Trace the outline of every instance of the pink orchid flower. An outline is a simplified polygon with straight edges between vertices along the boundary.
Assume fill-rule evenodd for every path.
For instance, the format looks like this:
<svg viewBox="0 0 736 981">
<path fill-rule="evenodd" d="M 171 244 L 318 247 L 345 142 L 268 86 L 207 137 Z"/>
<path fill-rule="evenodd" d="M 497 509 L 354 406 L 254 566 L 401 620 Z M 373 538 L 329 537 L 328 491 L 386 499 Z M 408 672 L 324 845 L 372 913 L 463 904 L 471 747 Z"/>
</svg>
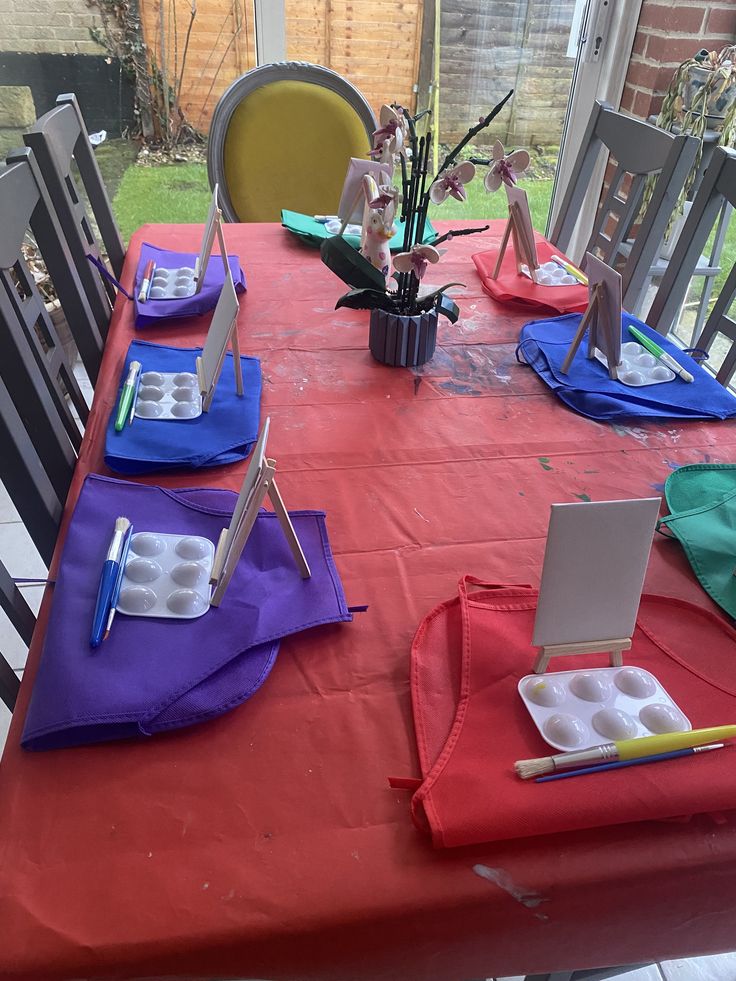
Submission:
<svg viewBox="0 0 736 981">
<path fill-rule="evenodd" d="M 440 204 L 446 200 L 449 195 L 461 201 L 467 200 L 467 193 L 464 186 L 471 181 L 475 174 L 475 167 L 471 162 L 467 161 L 452 168 L 438 178 L 432 185 L 430 192 L 430 198 L 433 203 Z"/>
<path fill-rule="evenodd" d="M 383 184 L 379 186 L 377 194 L 372 199 L 368 201 L 368 206 L 372 209 L 384 208 L 392 203 L 395 205 L 399 197 L 398 190 L 392 186 Z"/>
<path fill-rule="evenodd" d="M 503 145 L 497 140 L 493 146 L 492 155 L 493 162 L 484 179 L 484 185 L 487 191 L 492 193 L 499 189 L 501 185 L 514 186 L 517 178 L 528 168 L 530 161 L 530 154 L 525 150 L 517 150 L 506 156 Z"/>
<path fill-rule="evenodd" d="M 408 252 L 400 253 L 394 257 L 394 268 L 400 272 L 412 272 L 420 282 L 423 278 L 429 263 L 438 263 L 441 254 L 431 245 L 417 244 Z"/>
<path fill-rule="evenodd" d="M 380 126 L 373 134 L 374 147 L 378 146 L 388 139 L 393 141 L 392 149 L 394 153 L 403 153 L 408 131 L 408 123 L 404 114 L 387 105 L 383 105 L 380 111 L 379 120 Z"/>
</svg>

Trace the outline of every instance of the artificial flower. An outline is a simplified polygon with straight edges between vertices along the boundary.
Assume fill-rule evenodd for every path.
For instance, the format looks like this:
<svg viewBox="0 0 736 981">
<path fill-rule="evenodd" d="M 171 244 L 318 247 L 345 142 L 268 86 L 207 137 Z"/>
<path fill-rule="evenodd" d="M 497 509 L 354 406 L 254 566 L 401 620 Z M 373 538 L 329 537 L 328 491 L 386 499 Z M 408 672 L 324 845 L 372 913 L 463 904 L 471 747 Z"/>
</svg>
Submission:
<svg viewBox="0 0 736 981">
<path fill-rule="evenodd" d="M 394 257 L 394 268 L 400 272 L 411 272 L 421 281 L 429 263 L 438 263 L 441 254 L 432 245 L 417 244 L 408 252 L 400 253 Z"/>
<path fill-rule="evenodd" d="M 484 186 L 488 192 L 494 192 L 500 188 L 503 183 L 509 186 L 515 185 L 517 177 L 526 170 L 530 162 L 530 154 L 525 150 L 517 150 L 505 156 L 504 146 L 497 140 L 493 146 L 492 155 L 493 162 L 484 179 Z"/>
<path fill-rule="evenodd" d="M 388 105 L 382 105 L 379 117 L 380 126 L 373 134 L 374 148 L 388 139 L 394 141 L 392 149 L 396 153 L 402 153 L 408 136 L 408 123 L 403 110 L 399 111 Z"/>
<path fill-rule="evenodd" d="M 437 178 L 430 188 L 430 198 L 434 204 L 442 204 L 450 195 L 461 201 L 467 200 L 467 193 L 464 186 L 471 181 L 475 174 L 475 167 L 471 162 L 466 161 L 452 168 Z"/>
</svg>

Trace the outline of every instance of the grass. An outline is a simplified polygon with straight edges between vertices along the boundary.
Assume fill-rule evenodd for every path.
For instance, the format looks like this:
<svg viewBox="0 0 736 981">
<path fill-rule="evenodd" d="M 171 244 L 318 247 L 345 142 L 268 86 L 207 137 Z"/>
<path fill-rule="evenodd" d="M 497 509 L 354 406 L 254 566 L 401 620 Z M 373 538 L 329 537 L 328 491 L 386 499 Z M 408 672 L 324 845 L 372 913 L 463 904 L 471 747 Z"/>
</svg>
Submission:
<svg viewBox="0 0 736 981">
<path fill-rule="evenodd" d="M 208 183 L 206 164 L 168 164 L 157 166 L 131 166 L 125 173 L 113 201 L 113 206 L 123 238 L 126 243 L 135 230 L 145 223 L 202 223 L 207 213 L 211 194 Z"/>
<path fill-rule="evenodd" d="M 208 210 L 210 194 L 205 165 L 188 163 L 153 166 L 129 166 L 123 176 L 112 204 L 125 242 L 144 223 L 201 223 Z M 490 195 L 485 190 L 480 179 L 467 185 L 468 201 L 464 203 L 450 198 L 440 206 L 430 206 L 429 217 L 435 220 L 482 220 L 506 217 L 506 200 L 502 190 Z M 545 230 L 553 182 L 551 178 L 522 181 L 528 194 L 534 227 L 539 230 Z M 716 297 L 736 259 L 736 221 L 731 221 L 721 259 L 722 273 L 717 277 L 714 292 Z"/>
</svg>

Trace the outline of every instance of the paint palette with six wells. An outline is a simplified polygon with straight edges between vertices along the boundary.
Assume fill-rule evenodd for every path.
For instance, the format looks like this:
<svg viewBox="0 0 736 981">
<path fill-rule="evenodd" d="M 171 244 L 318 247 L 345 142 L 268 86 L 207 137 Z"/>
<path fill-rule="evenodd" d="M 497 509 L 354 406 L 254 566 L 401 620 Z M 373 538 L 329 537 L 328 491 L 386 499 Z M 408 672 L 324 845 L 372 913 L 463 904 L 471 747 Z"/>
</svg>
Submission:
<svg viewBox="0 0 736 981">
<path fill-rule="evenodd" d="M 644 669 L 632 666 L 583 670 L 575 670 L 527 675 L 519 681 L 518 691 L 543 739 L 550 745 L 561 751 L 584 749 L 613 741 L 692 729 L 690 722 L 654 676 Z"/>
<path fill-rule="evenodd" d="M 538 285 L 555 287 L 575 285 L 578 284 L 578 280 L 567 272 L 564 268 L 551 260 L 540 265 L 536 271 Z M 522 272 L 527 278 L 532 279 L 527 265 L 522 264 L 521 268 Z"/>
<path fill-rule="evenodd" d="M 135 416 L 142 419 L 154 419 L 158 421 L 192 419 L 201 415 L 203 410 L 197 375 L 189 372 L 167 373 L 148 370 L 142 373 L 136 399 Z"/>
<path fill-rule="evenodd" d="M 632 341 L 621 344 L 621 360 L 617 369 L 619 382 L 632 387 L 641 387 L 669 382 L 675 379 L 675 373 L 637 342 Z M 607 357 L 596 347 L 595 352 L 596 359 L 608 369 Z"/>
<path fill-rule="evenodd" d="M 145 531 L 133 535 L 127 557 L 117 610 L 121 613 L 138 616 L 193 619 L 206 613 L 210 604 L 210 579 L 215 553 L 214 543 L 204 537 L 167 534 Z"/>
<path fill-rule="evenodd" d="M 191 267 L 183 267 L 172 269 L 157 267 L 152 281 L 148 298 L 150 300 L 166 300 L 189 297 L 197 293 L 197 279 L 195 279 L 195 269 Z"/>
</svg>

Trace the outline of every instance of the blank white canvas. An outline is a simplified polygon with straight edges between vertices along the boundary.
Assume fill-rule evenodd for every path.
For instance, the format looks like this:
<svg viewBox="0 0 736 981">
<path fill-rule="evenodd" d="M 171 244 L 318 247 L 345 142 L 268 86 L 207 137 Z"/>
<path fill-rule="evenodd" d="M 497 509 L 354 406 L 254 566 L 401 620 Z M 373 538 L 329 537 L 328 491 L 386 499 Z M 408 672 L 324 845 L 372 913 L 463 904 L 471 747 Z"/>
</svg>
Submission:
<svg viewBox="0 0 736 981">
<path fill-rule="evenodd" d="M 251 500 L 252 495 L 258 481 L 264 461 L 271 417 L 267 417 L 258 438 L 257 442 L 250 459 L 249 464 L 233 513 L 226 540 L 225 553 L 227 557 L 231 549 L 239 527 Z"/>
<path fill-rule="evenodd" d="M 201 244 L 199 258 L 196 265 L 197 273 L 196 290 L 198 293 L 202 286 L 208 266 L 215 237 L 218 208 L 218 183 L 214 186 Z M 223 255 L 223 262 L 227 266 L 227 258 Z"/>
<path fill-rule="evenodd" d="M 532 643 L 537 647 L 628 638 L 633 632 L 661 498 L 629 500 L 552 505 Z"/>
<path fill-rule="evenodd" d="M 228 267 L 223 285 L 206 338 L 201 357 L 202 370 L 205 392 L 209 392 L 216 386 L 224 360 L 233 324 L 238 315 L 239 305 L 231 273 Z"/>
</svg>

